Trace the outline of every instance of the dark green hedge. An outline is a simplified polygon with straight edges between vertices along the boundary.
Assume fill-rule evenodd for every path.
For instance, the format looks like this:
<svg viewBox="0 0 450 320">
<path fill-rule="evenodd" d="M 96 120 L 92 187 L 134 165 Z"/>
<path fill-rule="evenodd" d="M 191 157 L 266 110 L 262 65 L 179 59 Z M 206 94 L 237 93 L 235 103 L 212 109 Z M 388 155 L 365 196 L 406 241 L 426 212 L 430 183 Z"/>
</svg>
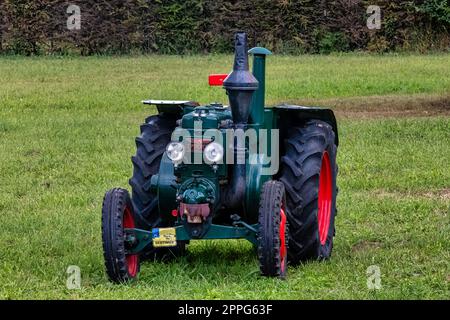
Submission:
<svg viewBox="0 0 450 320">
<path fill-rule="evenodd" d="M 448 0 L 387 1 L 383 0 L 337 0 L 333 1 L 293 0 L 151 0 L 70 1 L 54 0 L 0 0 L 0 52 L 20 54 L 80 54 L 84 55 L 110 53 L 151 52 L 175 54 L 218 52 L 230 52 L 232 48 L 232 34 L 238 30 L 247 30 L 252 45 L 263 45 L 277 52 L 288 53 L 327 53 L 333 51 L 367 50 L 374 51 L 402 50 L 425 51 L 430 49 L 448 50 L 450 43 L 450 5 Z M 368 6 L 373 4 L 382 7 L 382 26 L 380 30 L 369 30 L 366 25 Z M 66 11 L 70 3 L 81 6 L 81 30 L 71 31 L 66 28 L 66 21 L 69 16 Z"/>
</svg>

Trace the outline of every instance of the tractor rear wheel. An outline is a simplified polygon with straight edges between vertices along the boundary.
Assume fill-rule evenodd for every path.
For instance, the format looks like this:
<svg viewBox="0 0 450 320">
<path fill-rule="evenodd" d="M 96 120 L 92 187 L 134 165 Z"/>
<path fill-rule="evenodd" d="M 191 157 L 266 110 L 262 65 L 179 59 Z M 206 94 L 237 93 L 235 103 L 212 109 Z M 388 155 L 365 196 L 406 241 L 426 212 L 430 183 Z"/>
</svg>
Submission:
<svg viewBox="0 0 450 320">
<path fill-rule="evenodd" d="M 285 190 L 283 184 L 277 181 L 269 181 L 264 184 L 260 199 L 259 216 L 258 251 L 258 257 L 260 265 L 261 275 L 284 278 L 287 270 L 287 252 L 288 232 L 287 219 L 285 213 Z"/>
<path fill-rule="evenodd" d="M 175 127 L 176 123 L 174 118 L 168 118 L 158 115 L 147 117 L 144 124 L 141 125 L 141 134 L 136 139 L 136 146 L 137 148 L 136 155 L 132 157 L 133 168 L 133 175 L 129 181 L 132 188 L 132 202 L 135 212 L 137 222 L 140 228 L 150 229 L 160 224 L 162 219 L 159 214 L 156 195 L 150 192 L 150 182 L 152 175 L 157 174 L 159 170 L 161 159 L 167 145 L 171 139 L 171 134 Z"/>
<path fill-rule="evenodd" d="M 158 173 L 161 160 L 167 145 L 171 140 L 171 135 L 176 126 L 176 119 L 171 116 L 159 115 L 149 116 L 141 127 L 141 134 L 136 139 L 137 154 L 131 158 L 134 168 L 133 175 L 129 181 L 132 191 L 132 201 L 137 227 L 142 229 L 149 230 L 156 227 L 165 227 L 170 226 L 170 222 L 166 220 L 160 215 L 158 207 L 158 200 L 155 194 L 150 191 L 151 176 Z M 179 242 L 177 247 L 155 249 L 150 245 L 144 249 L 142 256 L 145 259 L 151 259 L 176 256 L 181 255 L 185 252 L 185 242 Z"/>
<path fill-rule="evenodd" d="M 120 283 L 127 282 L 135 278 L 139 271 L 139 254 L 126 254 L 125 233 L 124 228 L 134 228 L 135 224 L 129 194 L 127 190 L 117 188 L 111 190 L 106 193 L 103 201 L 102 214 L 102 237 L 105 265 L 109 279 L 113 282 Z"/>
<path fill-rule="evenodd" d="M 331 255 L 335 230 L 336 198 L 337 191 L 336 184 L 337 167 L 336 162 L 337 147 L 335 143 L 335 134 L 332 128 L 328 123 L 318 120 L 310 120 L 300 127 L 290 128 L 285 144 L 285 153 L 281 160 L 281 165 L 279 179 L 284 184 L 286 191 L 286 212 L 290 228 L 290 236 L 288 257 L 293 264 L 307 260 L 328 259 Z"/>
</svg>

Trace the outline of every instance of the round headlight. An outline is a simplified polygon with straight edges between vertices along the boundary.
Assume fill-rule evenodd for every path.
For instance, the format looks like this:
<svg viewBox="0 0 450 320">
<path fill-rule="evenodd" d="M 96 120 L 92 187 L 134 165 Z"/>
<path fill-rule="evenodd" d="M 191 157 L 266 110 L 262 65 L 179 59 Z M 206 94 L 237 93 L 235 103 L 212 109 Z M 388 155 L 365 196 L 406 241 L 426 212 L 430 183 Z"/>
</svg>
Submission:
<svg viewBox="0 0 450 320">
<path fill-rule="evenodd" d="M 213 142 L 209 144 L 204 148 L 204 156 L 205 162 L 210 164 L 217 163 L 221 162 L 223 158 L 224 154 L 224 150 L 222 146 L 219 143 Z"/>
<path fill-rule="evenodd" d="M 166 148 L 166 152 L 168 157 L 174 164 L 178 164 L 182 162 L 185 152 L 183 143 L 177 142 L 172 142 L 168 144 Z"/>
</svg>

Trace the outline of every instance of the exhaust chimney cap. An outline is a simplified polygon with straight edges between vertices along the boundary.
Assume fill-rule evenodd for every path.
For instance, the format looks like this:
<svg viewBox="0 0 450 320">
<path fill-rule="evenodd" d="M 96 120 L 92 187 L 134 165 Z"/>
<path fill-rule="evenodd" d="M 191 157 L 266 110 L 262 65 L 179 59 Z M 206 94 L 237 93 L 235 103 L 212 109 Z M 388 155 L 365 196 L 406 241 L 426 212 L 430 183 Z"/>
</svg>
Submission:
<svg viewBox="0 0 450 320">
<path fill-rule="evenodd" d="M 264 55 L 264 56 L 268 55 L 272 55 L 272 52 L 266 48 L 262 47 L 254 47 L 248 51 L 249 54 L 258 55 Z"/>
<path fill-rule="evenodd" d="M 233 70 L 224 81 L 223 85 L 226 90 L 249 90 L 254 91 L 258 89 L 259 84 L 257 80 L 249 70 L 248 54 L 247 41 L 247 37 L 246 33 L 242 32 L 235 33 L 235 57 Z"/>
</svg>

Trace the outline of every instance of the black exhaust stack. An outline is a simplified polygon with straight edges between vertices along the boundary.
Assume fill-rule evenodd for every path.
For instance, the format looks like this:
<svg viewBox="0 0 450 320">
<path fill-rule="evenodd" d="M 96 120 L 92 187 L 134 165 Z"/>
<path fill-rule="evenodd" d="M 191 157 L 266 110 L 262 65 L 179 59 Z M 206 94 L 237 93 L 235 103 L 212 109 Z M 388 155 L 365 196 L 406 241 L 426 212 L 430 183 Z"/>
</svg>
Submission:
<svg viewBox="0 0 450 320">
<path fill-rule="evenodd" d="M 226 90 L 229 100 L 235 130 L 245 130 L 250 113 L 250 108 L 253 94 L 258 88 L 259 84 L 257 80 L 249 70 L 247 47 L 247 35 L 243 32 L 238 32 L 235 36 L 235 58 L 233 70 L 223 82 L 223 86 Z M 237 209 L 244 212 L 243 204 L 245 199 L 246 179 L 246 169 L 245 160 L 246 156 L 245 139 L 237 139 L 235 136 L 234 147 L 234 162 L 232 178 L 222 203 L 229 209 Z"/>
<path fill-rule="evenodd" d="M 243 32 L 239 32 L 235 34 L 235 58 L 233 70 L 223 82 L 223 86 L 226 90 L 228 96 L 234 124 L 238 127 L 243 127 L 247 124 L 250 111 L 250 106 L 253 94 L 258 88 L 258 81 L 249 70 L 248 56 L 247 51 L 247 35 Z"/>
</svg>

